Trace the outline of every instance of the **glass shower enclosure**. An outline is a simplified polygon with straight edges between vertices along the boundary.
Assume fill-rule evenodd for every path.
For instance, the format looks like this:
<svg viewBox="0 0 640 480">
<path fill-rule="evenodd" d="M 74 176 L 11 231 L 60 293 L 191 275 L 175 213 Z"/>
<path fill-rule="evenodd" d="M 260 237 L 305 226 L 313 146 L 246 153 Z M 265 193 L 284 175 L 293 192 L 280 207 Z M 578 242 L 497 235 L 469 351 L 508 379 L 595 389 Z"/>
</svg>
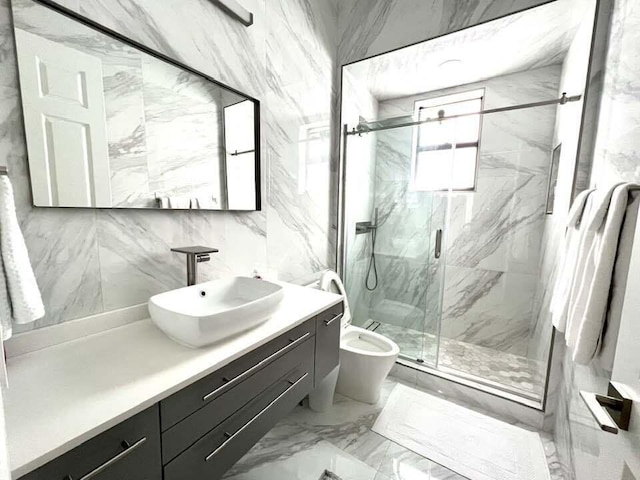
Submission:
<svg viewBox="0 0 640 480">
<path fill-rule="evenodd" d="M 580 15 L 574 1 L 560 1 L 343 67 L 342 82 L 342 258 L 340 264 L 355 324 L 392 338 L 400 347 L 400 362 L 429 373 L 442 374 L 515 397 L 532 406 L 543 405 L 552 341 L 552 329 L 546 313 L 551 289 L 554 260 L 551 245 L 557 244 L 563 233 L 563 220 L 575 190 L 576 155 L 583 107 L 583 94 L 593 20 L 593 4 L 580 2 Z M 534 62 L 478 72 L 456 65 L 471 63 L 455 45 L 478 51 L 473 45 L 489 31 L 531 28 L 538 19 L 556 17 L 565 18 L 563 38 L 573 38 L 553 60 L 533 47 L 522 47 Z M 433 78 L 433 57 L 451 59 L 440 63 L 440 78 Z M 432 69 L 418 81 L 411 76 L 423 64 Z M 537 35 L 551 35 L 543 25 Z M 491 58 L 501 54 L 492 47 Z"/>
</svg>

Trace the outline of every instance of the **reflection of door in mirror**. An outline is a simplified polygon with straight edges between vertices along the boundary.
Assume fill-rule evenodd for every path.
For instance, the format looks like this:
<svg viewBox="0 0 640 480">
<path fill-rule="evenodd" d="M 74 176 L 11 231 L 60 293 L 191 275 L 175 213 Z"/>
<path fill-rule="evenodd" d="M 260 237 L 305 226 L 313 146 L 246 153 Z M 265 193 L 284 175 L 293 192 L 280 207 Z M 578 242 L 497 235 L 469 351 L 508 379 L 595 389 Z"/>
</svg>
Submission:
<svg viewBox="0 0 640 480">
<path fill-rule="evenodd" d="M 255 207 L 256 201 L 256 180 L 254 167 L 255 163 L 254 106 L 253 102 L 247 100 L 224 107 L 224 120 L 225 166 L 225 178 L 227 198 L 226 209 L 235 210 L 249 210 Z"/>
<path fill-rule="evenodd" d="M 17 29 L 16 38 L 23 96 L 26 131 L 32 176 L 34 204 L 38 206 L 61 205 L 79 207 L 111 207 L 110 171 L 109 167 L 101 61 L 96 57 Z"/>
</svg>

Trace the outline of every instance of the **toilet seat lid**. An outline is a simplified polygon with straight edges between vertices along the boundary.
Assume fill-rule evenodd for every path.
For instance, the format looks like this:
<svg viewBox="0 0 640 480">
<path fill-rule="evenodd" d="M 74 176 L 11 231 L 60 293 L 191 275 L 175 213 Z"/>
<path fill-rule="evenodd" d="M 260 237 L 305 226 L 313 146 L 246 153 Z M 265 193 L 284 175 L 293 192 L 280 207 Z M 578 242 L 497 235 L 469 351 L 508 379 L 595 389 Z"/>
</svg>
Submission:
<svg viewBox="0 0 640 480">
<path fill-rule="evenodd" d="M 319 282 L 320 289 L 324 291 L 339 294 L 343 296 L 344 310 L 342 321 L 342 326 L 346 326 L 351 325 L 352 318 L 350 312 L 350 310 L 346 293 L 343 283 L 337 273 L 331 270 L 327 270 L 321 275 Z"/>
</svg>

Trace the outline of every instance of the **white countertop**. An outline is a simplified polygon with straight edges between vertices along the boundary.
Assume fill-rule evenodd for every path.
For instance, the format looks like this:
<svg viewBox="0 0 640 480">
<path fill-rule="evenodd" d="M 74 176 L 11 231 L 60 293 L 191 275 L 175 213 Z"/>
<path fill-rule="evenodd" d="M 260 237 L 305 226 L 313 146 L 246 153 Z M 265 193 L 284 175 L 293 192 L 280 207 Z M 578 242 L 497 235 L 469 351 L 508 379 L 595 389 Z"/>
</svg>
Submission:
<svg viewBox="0 0 640 480">
<path fill-rule="evenodd" d="M 285 288 L 285 294 L 279 309 L 268 321 L 248 332 L 224 342 L 199 349 L 189 349 L 170 340 L 148 319 L 8 359 L 10 387 L 5 393 L 5 410 L 12 477 L 16 479 L 50 461 L 225 365 L 341 301 L 340 296 L 310 288 L 281 283 Z"/>
</svg>

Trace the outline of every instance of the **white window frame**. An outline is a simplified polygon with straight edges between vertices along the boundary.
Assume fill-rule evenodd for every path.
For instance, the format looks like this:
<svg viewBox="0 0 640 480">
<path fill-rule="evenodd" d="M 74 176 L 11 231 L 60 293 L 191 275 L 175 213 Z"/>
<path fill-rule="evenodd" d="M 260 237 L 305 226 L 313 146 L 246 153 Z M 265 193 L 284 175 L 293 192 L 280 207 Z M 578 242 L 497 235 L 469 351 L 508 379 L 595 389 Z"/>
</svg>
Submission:
<svg viewBox="0 0 640 480">
<path fill-rule="evenodd" d="M 472 187 L 462 189 L 458 188 L 427 189 L 419 185 L 416 181 L 418 154 L 427 149 L 421 149 L 419 145 L 420 125 L 415 125 L 413 134 L 410 187 L 410 191 L 440 191 L 471 192 L 476 190 L 482 131 L 482 115 L 479 115 L 478 122 L 478 138 L 476 142 L 457 144 L 449 148 L 452 150 L 459 148 L 476 147 L 476 156 L 474 166 L 474 182 Z M 446 115 L 446 106 L 465 101 L 474 100 L 480 100 L 480 110 L 484 110 L 485 89 L 481 88 L 452 94 L 442 95 L 435 97 L 421 99 L 414 101 L 414 118 L 420 121 L 420 110 L 423 108 L 445 107 L 445 117 Z"/>
</svg>

